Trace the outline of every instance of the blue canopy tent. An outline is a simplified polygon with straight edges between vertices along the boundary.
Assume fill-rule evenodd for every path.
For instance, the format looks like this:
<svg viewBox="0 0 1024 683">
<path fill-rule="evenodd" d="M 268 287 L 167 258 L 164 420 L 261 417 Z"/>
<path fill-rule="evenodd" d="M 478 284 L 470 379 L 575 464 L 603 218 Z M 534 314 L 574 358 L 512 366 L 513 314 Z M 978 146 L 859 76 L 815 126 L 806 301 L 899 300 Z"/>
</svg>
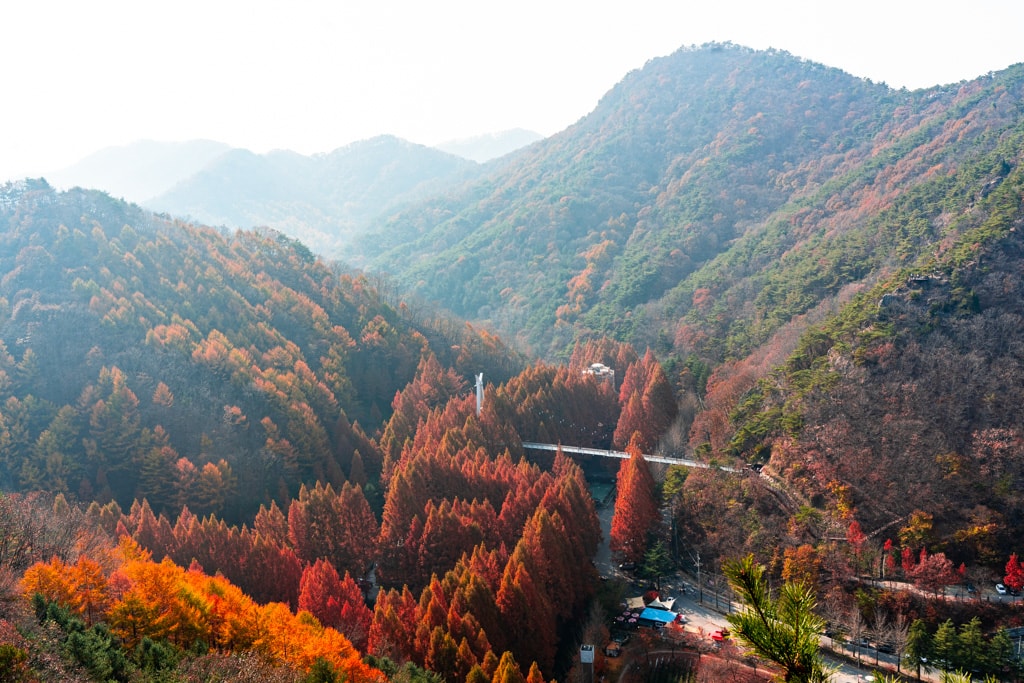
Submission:
<svg viewBox="0 0 1024 683">
<path fill-rule="evenodd" d="M 640 615 L 638 620 L 640 625 L 649 627 L 660 628 L 669 623 L 675 621 L 678 615 L 674 612 L 668 610 L 651 608 L 649 607 L 643 610 Z"/>
</svg>

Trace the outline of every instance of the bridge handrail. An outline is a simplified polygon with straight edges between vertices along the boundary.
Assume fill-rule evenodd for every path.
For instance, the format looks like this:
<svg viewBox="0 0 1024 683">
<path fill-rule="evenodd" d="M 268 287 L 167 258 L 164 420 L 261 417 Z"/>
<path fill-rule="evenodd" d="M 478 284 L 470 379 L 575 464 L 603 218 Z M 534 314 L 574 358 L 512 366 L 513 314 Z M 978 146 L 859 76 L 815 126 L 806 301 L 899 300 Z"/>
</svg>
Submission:
<svg viewBox="0 0 1024 683">
<path fill-rule="evenodd" d="M 556 451 L 560 448 L 563 452 L 623 459 L 627 459 L 631 457 L 628 453 L 606 449 L 600 449 L 531 442 L 521 442 L 524 449 Z M 735 468 L 724 466 L 716 466 L 689 459 L 642 454 L 645 459 L 650 462 L 677 465 L 694 468 L 711 469 L 733 473 L 740 471 Z"/>
</svg>

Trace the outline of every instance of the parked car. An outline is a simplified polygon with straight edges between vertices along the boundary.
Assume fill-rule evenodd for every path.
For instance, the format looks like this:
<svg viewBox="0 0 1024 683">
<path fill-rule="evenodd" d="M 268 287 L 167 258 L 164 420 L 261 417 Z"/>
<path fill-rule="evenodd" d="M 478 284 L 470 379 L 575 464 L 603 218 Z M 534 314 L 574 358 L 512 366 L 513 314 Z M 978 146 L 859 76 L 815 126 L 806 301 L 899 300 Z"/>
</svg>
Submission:
<svg viewBox="0 0 1024 683">
<path fill-rule="evenodd" d="M 996 592 L 1001 595 L 1005 595 L 1007 594 L 1007 590 L 1003 583 L 997 583 L 995 586 Z"/>
<path fill-rule="evenodd" d="M 976 594 L 977 590 L 974 584 L 970 583 L 966 583 L 965 586 L 967 593 L 972 594 Z"/>
</svg>

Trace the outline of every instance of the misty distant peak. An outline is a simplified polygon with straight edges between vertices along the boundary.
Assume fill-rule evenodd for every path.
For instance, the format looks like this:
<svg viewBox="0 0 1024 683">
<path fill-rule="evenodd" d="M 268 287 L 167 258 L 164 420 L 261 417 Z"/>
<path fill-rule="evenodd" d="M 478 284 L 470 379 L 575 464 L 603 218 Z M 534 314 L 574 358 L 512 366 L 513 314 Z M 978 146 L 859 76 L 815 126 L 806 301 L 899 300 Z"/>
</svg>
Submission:
<svg viewBox="0 0 1024 683">
<path fill-rule="evenodd" d="M 227 144 L 209 140 L 194 140 L 182 142 L 165 142 L 150 140 L 141 140 L 125 145 L 108 147 L 95 152 L 69 167 L 49 173 L 45 176 L 57 188 L 69 188 L 75 186 L 101 190 L 136 203 L 141 203 L 166 191 L 183 178 L 192 175 L 232 148 Z"/>
<path fill-rule="evenodd" d="M 501 132 L 486 134 L 444 142 L 435 146 L 438 149 L 476 162 L 481 163 L 503 156 L 542 139 L 542 135 L 533 131 L 518 128 Z"/>
</svg>

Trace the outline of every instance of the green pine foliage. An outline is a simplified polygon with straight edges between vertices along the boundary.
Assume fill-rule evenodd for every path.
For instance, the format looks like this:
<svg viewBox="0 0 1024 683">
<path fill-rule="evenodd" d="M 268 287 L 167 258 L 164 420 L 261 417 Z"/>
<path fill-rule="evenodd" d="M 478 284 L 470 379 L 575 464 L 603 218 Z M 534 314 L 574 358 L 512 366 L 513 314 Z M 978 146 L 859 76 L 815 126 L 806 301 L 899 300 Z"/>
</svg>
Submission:
<svg viewBox="0 0 1024 683">
<path fill-rule="evenodd" d="M 772 592 L 763 566 L 756 563 L 751 555 L 741 559 L 728 561 L 723 566 L 723 571 L 733 589 L 745 605 L 744 611 L 726 615 L 738 638 L 760 656 L 780 667 L 784 680 L 796 683 L 827 683 L 831 674 L 820 651 L 820 634 L 825 624 L 824 620 L 815 613 L 816 599 L 813 588 L 805 584 L 786 582 L 775 596 Z"/>
<path fill-rule="evenodd" d="M 128 681 L 132 667 L 120 646 L 104 624 L 100 623 L 87 628 L 84 621 L 72 615 L 69 610 L 36 594 L 33 598 L 33 606 L 41 625 L 51 621 L 63 634 L 63 649 L 69 659 L 81 666 L 92 680 L 105 681 Z"/>
<path fill-rule="evenodd" d="M 1005 630 L 1001 629 L 990 635 L 983 633 L 981 622 L 978 616 L 958 626 L 950 619 L 943 621 L 932 634 L 924 623 L 918 619 L 911 626 L 905 659 L 914 667 L 925 665 L 939 669 L 943 674 L 942 680 L 957 681 L 956 675 L 966 676 L 965 680 L 971 680 L 970 676 L 961 672 L 971 672 L 975 674 L 974 680 L 1007 680 L 1020 674 L 1020 664 L 1015 655 L 1013 645 Z"/>
</svg>

